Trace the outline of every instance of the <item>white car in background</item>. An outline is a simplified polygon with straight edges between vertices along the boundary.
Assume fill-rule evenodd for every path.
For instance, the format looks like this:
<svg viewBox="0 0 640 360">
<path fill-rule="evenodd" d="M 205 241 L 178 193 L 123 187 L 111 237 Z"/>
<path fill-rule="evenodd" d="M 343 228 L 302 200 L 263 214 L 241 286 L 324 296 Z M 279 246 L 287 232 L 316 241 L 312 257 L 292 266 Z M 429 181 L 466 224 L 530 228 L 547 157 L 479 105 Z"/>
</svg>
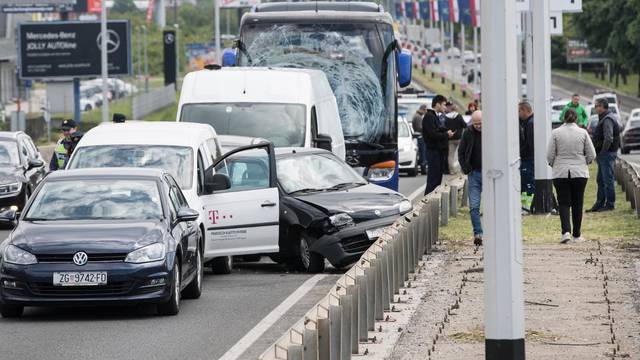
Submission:
<svg viewBox="0 0 640 360">
<path fill-rule="evenodd" d="M 560 115 L 565 106 L 572 100 L 568 99 L 563 99 L 561 100 L 553 101 L 551 104 L 551 115 L 550 113 L 551 118 L 552 128 L 554 128 L 558 127 L 562 125 L 563 121 L 564 120 L 560 119 Z"/>
<path fill-rule="evenodd" d="M 626 127 L 630 120 L 640 120 L 640 108 L 637 108 L 632 110 L 631 111 L 629 115 L 624 124 L 624 127 Z"/>
<path fill-rule="evenodd" d="M 466 49 L 463 53 L 463 59 L 465 63 L 473 63 L 475 58 L 474 55 L 473 51 L 467 50 Z"/>
<path fill-rule="evenodd" d="M 596 104 L 595 103 L 596 100 L 602 98 L 606 98 L 610 106 L 613 104 L 619 105 L 618 99 L 616 94 L 612 92 L 596 92 L 592 99 L 592 103 Z"/>
<path fill-rule="evenodd" d="M 405 171 L 409 176 L 414 177 L 418 174 L 419 167 L 418 160 L 418 146 L 411 127 L 405 117 L 400 116 L 398 119 L 398 129 L 399 171 L 401 172 Z"/>
<path fill-rule="evenodd" d="M 447 54 L 447 58 L 453 58 L 458 59 L 461 57 L 461 53 L 460 49 L 456 47 L 453 47 L 449 49 Z"/>
</svg>

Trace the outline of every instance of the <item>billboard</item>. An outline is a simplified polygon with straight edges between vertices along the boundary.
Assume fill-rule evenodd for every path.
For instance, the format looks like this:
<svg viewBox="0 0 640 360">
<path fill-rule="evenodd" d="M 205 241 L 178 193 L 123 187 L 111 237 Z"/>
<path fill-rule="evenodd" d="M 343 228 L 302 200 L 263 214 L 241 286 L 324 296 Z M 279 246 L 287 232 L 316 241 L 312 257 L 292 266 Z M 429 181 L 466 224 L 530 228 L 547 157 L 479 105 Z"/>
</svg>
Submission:
<svg viewBox="0 0 640 360">
<path fill-rule="evenodd" d="M 19 73 L 21 78 L 45 79 L 49 78 L 66 79 L 80 77 L 96 77 L 101 75 L 101 44 L 100 21 L 68 21 L 66 22 L 51 22 L 23 23 L 19 25 Z M 107 43 L 109 75 L 131 75 L 130 28 L 129 22 L 125 20 L 107 22 L 108 36 Z"/>
<path fill-rule="evenodd" d="M 585 41 L 577 40 L 568 40 L 566 47 L 566 57 L 567 63 L 571 64 L 582 63 L 605 63 L 609 61 L 603 54 L 597 51 L 591 50 L 588 45 Z"/>
<path fill-rule="evenodd" d="M 36 12 L 54 12 L 62 10 L 71 10 L 76 1 L 77 0 L 0 0 L 0 8 L 2 12 L 9 13 Z"/>
<path fill-rule="evenodd" d="M 221 9 L 222 8 L 233 8 L 252 7 L 259 4 L 260 4 L 260 0 L 222 0 L 220 4 Z"/>
</svg>

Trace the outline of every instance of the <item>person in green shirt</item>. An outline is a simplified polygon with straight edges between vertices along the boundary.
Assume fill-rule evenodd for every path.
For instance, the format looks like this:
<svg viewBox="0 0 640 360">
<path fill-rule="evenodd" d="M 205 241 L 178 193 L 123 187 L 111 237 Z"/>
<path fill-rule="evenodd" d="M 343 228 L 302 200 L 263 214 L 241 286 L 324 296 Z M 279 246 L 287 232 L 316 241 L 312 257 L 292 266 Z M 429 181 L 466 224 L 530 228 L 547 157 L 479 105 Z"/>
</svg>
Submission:
<svg viewBox="0 0 640 360">
<path fill-rule="evenodd" d="M 589 115 L 586 111 L 584 107 L 580 103 L 580 94 L 572 94 L 572 101 L 567 104 L 563 109 L 560 114 L 560 119 L 564 119 L 564 114 L 568 109 L 572 109 L 576 112 L 578 116 L 576 124 L 582 128 L 586 129 L 588 124 Z"/>
</svg>

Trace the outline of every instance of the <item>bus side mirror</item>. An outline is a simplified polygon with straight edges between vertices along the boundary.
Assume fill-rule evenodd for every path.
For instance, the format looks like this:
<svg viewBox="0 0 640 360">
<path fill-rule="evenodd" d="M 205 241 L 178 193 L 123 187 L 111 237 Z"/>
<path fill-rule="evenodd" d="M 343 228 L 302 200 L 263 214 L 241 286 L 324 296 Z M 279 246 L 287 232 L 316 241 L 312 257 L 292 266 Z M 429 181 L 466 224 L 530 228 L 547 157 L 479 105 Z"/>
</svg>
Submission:
<svg viewBox="0 0 640 360">
<path fill-rule="evenodd" d="M 412 77 L 412 56 L 410 51 L 404 49 L 400 52 L 396 52 L 396 58 L 398 75 L 399 87 L 405 87 L 411 84 Z"/>
<path fill-rule="evenodd" d="M 236 51 L 233 49 L 225 49 L 223 53 L 222 60 L 222 66 L 225 67 L 232 67 L 236 65 Z"/>
</svg>

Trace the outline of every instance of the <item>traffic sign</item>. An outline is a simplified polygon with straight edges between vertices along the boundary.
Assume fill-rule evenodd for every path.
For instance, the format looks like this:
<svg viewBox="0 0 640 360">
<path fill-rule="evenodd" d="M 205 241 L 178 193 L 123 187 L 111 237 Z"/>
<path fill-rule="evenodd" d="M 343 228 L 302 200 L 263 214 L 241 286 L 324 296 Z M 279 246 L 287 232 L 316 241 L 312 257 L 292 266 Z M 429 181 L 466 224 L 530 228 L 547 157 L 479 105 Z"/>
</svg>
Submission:
<svg viewBox="0 0 640 360">
<path fill-rule="evenodd" d="M 557 12 L 568 13 L 577 13 L 582 12 L 582 0 L 554 0 L 549 2 L 549 8 L 551 13 Z M 516 0 L 516 10 L 519 12 L 524 12 L 529 11 L 530 7 L 530 0 Z"/>
<path fill-rule="evenodd" d="M 562 35 L 563 33 L 563 13 L 561 12 L 550 12 L 549 16 L 550 20 L 550 35 L 553 36 Z"/>
</svg>

